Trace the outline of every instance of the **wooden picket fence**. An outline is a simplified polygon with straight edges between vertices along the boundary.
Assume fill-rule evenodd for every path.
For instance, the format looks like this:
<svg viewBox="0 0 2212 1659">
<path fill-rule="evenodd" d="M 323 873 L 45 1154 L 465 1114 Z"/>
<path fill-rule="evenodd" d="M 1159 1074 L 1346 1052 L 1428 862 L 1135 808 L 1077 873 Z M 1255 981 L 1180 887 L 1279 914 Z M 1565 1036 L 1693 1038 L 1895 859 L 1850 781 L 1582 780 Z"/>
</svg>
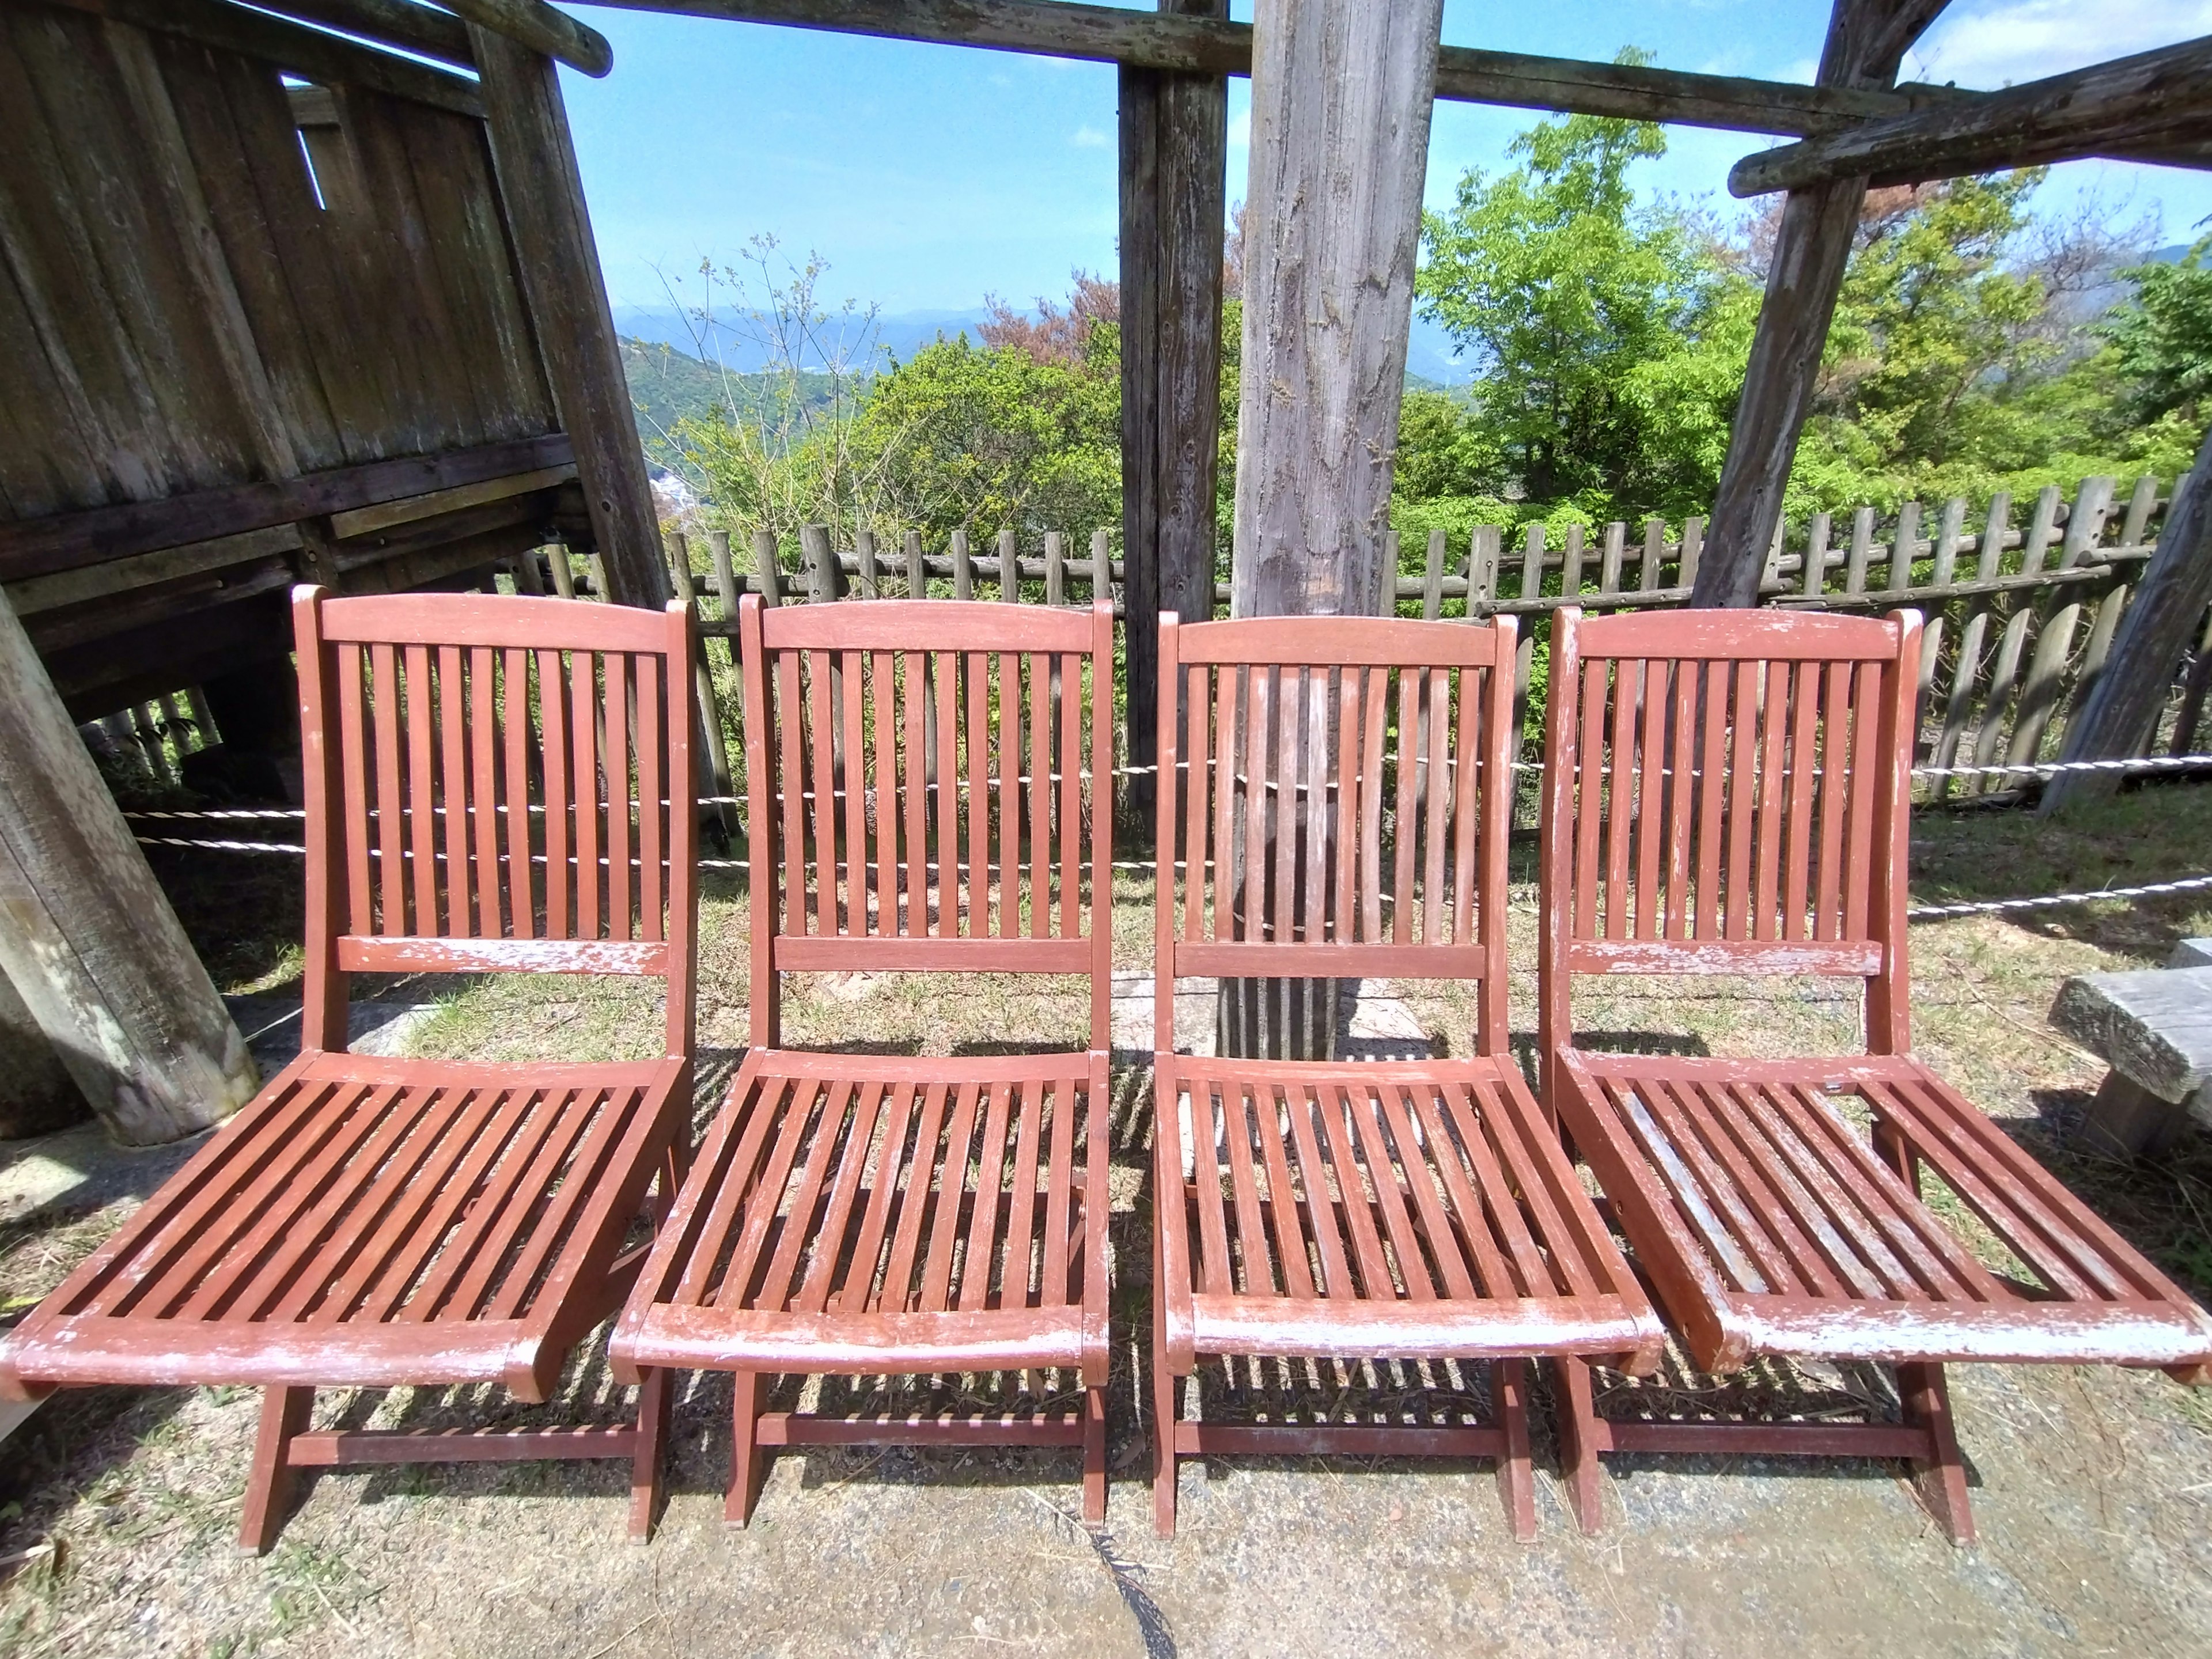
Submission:
<svg viewBox="0 0 2212 1659">
<path fill-rule="evenodd" d="M 1886 519 L 1869 507 L 1788 527 L 1769 552 L 1760 602 L 1779 607 L 1878 612 L 1910 605 L 1926 615 L 1918 758 L 1928 768 L 1988 769 L 1926 780 L 1925 799 L 2014 792 L 2030 779 L 2021 769 L 2054 756 L 2102 668 L 2166 502 L 2158 478 L 2138 478 L 2118 513 L 2112 477 L 2087 477 L 2070 499 L 2047 487 L 2022 512 L 2000 494 L 1970 529 L 1967 501 L 1954 496 L 1928 514 L 1914 502 Z M 703 571 L 686 537 L 672 534 L 668 550 L 675 592 L 699 605 L 702 635 L 724 645 L 702 652 L 698 690 L 715 794 L 731 795 L 732 756 L 738 738 L 733 637 L 739 595 L 757 591 L 769 604 L 841 602 L 919 594 L 1086 606 L 1101 590 L 1119 597 L 1123 571 L 1103 529 L 1081 546 L 1063 533 L 1047 533 L 1032 556 L 1007 530 L 983 553 L 957 532 L 942 554 L 926 553 L 917 532 L 890 548 L 864 532 L 850 550 L 833 553 L 829 531 L 812 525 L 802 531 L 799 570 L 787 569 L 776 538 L 763 532 L 740 550 L 724 532 L 708 534 Z M 1548 635 L 1548 613 L 1571 602 L 1594 612 L 1686 604 L 1703 546 L 1705 521 L 1694 516 L 1678 526 L 1649 519 L 1632 539 L 1628 524 L 1568 527 L 1555 548 L 1542 525 L 1529 526 L 1511 550 L 1497 526 L 1477 526 L 1462 544 L 1437 531 L 1417 550 L 1391 536 L 1385 565 L 1395 568 L 1397 612 L 1434 619 L 1513 614 L 1523 618 L 1518 677 L 1525 696 Z M 2158 748 L 2176 756 L 2195 752 L 2212 676 L 2212 624 L 2207 625 Z M 580 590 L 568 560 L 554 549 L 550 586 L 567 595 Z M 1522 758 L 1534 761 L 1541 744 L 1532 717 Z M 1533 824 L 1534 788 L 1523 790 L 1520 816 Z M 544 586 L 533 567 L 522 586 Z"/>
</svg>

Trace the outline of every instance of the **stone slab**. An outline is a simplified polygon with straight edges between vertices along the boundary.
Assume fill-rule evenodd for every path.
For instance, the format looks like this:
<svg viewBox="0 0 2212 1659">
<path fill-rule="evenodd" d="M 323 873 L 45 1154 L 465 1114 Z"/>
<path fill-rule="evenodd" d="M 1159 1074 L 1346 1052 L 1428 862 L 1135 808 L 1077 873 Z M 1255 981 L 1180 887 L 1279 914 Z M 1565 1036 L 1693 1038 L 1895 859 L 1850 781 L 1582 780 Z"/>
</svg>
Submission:
<svg viewBox="0 0 2212 1659">
<path fill-rule="evenodd" d="M 2082 975 L 2069 979 L 2061 988 L 2049 1017 L 2056 1028 L 2106 1060 L 2120 1074 L 2168 1102 L 2180 1103 L 2212 1083 L 2212 967 Z"/>
<path fill-rule="evenodd" d="M 2180 940 L 2165 966 L 2168 970 L 2198 968 L 2212 968 L 2212 938 L 2197 938 Z"/>
</svg>

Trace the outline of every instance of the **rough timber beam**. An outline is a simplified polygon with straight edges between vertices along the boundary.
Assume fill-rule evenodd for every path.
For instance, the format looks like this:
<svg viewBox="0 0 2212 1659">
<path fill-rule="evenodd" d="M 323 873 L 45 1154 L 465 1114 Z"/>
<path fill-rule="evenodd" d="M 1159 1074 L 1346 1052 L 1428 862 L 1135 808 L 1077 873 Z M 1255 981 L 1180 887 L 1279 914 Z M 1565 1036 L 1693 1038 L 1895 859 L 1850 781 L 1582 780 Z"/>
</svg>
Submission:
<svg viewBox="0 0 2212 1659">
<path fill-rule="evenodd" d="M 605 76 L 612 67 L 612 52 L 608 41 L 596 31 L 540 0 L 443 0 L 447 6 L 469 22 L 595 78 Z"/>
<path fill-rule="evenodd" d="M 262 9 L 341 30 L 363 40 L 397 47 L 465 69 L 475 67 L 465 21 L 450 13 L 413 3 L 413 0 L 263 0 Z"/>
<path fill-rule="evenodd" d="M 1729 190 L 1739 198 L 1849 178 L 1866 178 L 1874 186 L 1891 185 L 2097 155 L 2127 154 L 2199 167 L 2212 163 L 2212 37 L 2206 37 L 1942 106 L 1862 124 L 1746 157 L 1730 171 Z"/>
<path fill-rule="evenodd" d="M 1192 74 L 1249 76 L 1253 63 L 1250 25 L 1170 12 L 1142 12 L 1054 0 L 592 0 L 615 7 L 1121 64 L 1126 67 Z M 1759 133 L 1810 134 L 1969 96 L 1939 88 L 1839 89 L 1445 46 L 1439 52 L 1434 88 L 1437 98 L 1659 121 Z"/>
<path fill-rule="evenodd" d="M 1864 177 L 1848 177 L 1788 193 L 1777 234 L 1762 303 L 1713 509 L 1711 526 L 1690 601 L 1699 608 L 1755 605 L 1763 568 L 1781 523 L 1785 490 L 1867 189 Z M 1816 78 L 1823 86 L 1885 88 L 1893 80 L 1904 52 L 1941 10 L 1946 0 L 1836 0 Z"/>
</svg>

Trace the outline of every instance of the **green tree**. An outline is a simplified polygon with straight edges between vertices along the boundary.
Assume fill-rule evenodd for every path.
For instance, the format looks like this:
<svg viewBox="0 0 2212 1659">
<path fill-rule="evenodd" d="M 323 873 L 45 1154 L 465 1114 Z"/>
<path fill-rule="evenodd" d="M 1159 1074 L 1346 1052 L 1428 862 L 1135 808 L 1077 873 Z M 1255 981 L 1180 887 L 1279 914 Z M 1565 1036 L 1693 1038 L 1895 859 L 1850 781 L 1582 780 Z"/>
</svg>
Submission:
<svg viewBox="0 0 2212 1659">
<path fill-rule="evenodd" d="M 2146 424 L 2175 415 L 2199 430 L 2212 410 L 2207 404 L 2212 391 L 2212 270 L 2202 263 L 2212 237 L 2197 242 L 2181 262 L 2137 266 L 2124 273 L 2136 290 L 2131 299 L 2110 313 L 2098 331 L 2113 347 L 2114 364 L 2127 385 L 2123 404 L 2130 417 Z"/>
<path fill-rule="evenodd" d="M 884 483 L 882 507 L 885 519 L 921 530 L 927 544 L 941 548 L 956 529 L 985 538 L 1010 525 L 1027 538 L 1050 528 L 1080 534 L 1119 521 L 1119 331 L 1116 325 L 1103 321 L 1091 328 L 1081 356 L 1074 360 L 1039 359 L 1018 345 L 978 348 L 962 337 L 939 341 L 876 377 L 854 434 L 854 451 Z"/>
<path fill-rule="evenodd" d="M 1646 402 L 1662 389 L 1652 366 L 1690 349 L 1705 320 L 1724 313 L 1724 275 L 1686 216 L 1668 208 L 1638 210 L 1627 176 L 1632 163 L 1665 153 L 1665 133 L 1654 124 L 1577 116 L 1541 123 L 1516 137 L 1508 153 L 1525 158 L 1515 170 L 1493 178 L 1472 169 L 1462 178 L 1452 209 L 1424 216 L 1425 260 L 1415 285 L 1425 313 L 1441 324 L 1480 365 L 1467 442 L 1450 447 L 1489 473 L 1468 481 L 1493 490 L 1512 483 L 1538 502 L 1593 495 L 1623 502 L 1644 502 L 1680 468 L 1678 456 L 1653 464 Z"/>
</svg>

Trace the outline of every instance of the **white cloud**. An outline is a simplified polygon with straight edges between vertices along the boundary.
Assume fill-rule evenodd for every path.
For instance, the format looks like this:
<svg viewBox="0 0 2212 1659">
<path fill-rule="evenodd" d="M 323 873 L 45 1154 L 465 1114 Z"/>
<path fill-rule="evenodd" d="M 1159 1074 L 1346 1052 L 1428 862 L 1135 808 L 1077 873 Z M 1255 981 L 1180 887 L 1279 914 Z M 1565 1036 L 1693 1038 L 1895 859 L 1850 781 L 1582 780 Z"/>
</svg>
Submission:
<svg viewBox="0 0 2212 1659">
<path fill-rule="evenodd" d="M 1227 131 L 1227 143 L 1230 148 L 1249 149 L 1250 143 L 1251 116 L 1249 107 L 1239 112 L 1230 120 Z"/>
<path fill-rule="evenodd" d="M 2037 79 L 2212 33 L 2212 0 L 1983 0 L 1983 3 L 1958 5 L 1944 15 L 1907 57 L 1899 78 L 1955 82 L 1984 89 Z"/>
<path fill-rule="evenodd" d="M 1079 128 L 1070 137 L 1069 142 L 1074 147 L 1085 149 L 1101 149 L 1108 147 L 1110 141 L 1108 135 L 1099 129 L 1086 125 Z"/>
</svg>

